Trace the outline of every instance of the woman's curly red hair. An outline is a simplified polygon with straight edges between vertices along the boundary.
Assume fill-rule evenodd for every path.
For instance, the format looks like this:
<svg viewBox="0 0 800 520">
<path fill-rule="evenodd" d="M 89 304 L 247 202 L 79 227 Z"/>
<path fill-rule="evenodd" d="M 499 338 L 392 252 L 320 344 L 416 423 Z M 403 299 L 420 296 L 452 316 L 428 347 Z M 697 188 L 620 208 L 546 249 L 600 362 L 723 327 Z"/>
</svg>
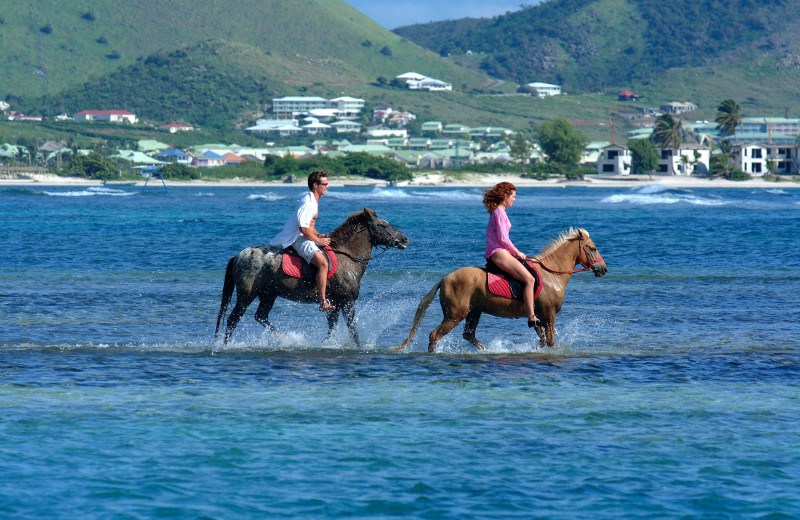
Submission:
<svg viewBox="0 0 800 520">
<path fill-rule="evenodd" d="M 484 191 L 483 203 L 489 213 L 493 213 L 496 208 L 500 205 L 509 194 L 516 191 L 515 185 L 509 182 L 500 182 L 490 189 Z"/>
</svg>

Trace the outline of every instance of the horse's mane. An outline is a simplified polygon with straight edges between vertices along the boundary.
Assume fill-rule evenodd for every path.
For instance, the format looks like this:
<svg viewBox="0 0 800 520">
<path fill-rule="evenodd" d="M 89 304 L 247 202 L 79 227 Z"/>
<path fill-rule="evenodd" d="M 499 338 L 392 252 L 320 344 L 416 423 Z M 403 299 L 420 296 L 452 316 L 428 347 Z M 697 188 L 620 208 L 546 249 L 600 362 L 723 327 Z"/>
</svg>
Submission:
<svg viewBox="0 0 800 520">
<path fill-rule="evenodd" d="M 562 232 L 547 245 L 542 250 L 538 256 L 540 258 L 547 257 L 559 248 L 565 243 L 578 237 L 578 235 L 583 234 L 588 238 L 589 234 L 585 229 L 581 228 L 570 227 L 570 228 Z"/>
<path fill-rule="evenodd" d="M 329 236 L 333 242 L 337 242 L 353 232 L 355 227 L 359 224 L 359 221 L 363 218 L 365 211 L 361 211 L 351 214 L 345 221 L 345 222 L 329 233 Z"/>
</svg>

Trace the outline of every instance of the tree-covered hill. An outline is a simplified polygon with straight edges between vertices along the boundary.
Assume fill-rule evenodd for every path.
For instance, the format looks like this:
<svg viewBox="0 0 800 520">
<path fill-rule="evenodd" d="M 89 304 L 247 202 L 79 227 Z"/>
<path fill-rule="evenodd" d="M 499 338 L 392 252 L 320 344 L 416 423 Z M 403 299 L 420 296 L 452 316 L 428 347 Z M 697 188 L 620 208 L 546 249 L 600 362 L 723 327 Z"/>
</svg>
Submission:
<svg viewBox="0 0 800 520">
<path fill-rule="evenodd" d="M 800 0 L 676 0 L 669 2 L 650 0 L 550 0 L 541 4 L 490 19 L 468 19 L 409 26 L 396 29 L 396 33 L 461 64 L 477 67 L 496 77 L 522 82 L 543 81 L 561 84 L 569 91 L 584 91 L 658 81 L 664 72 L 676 68 L 717 67 L 725 68 L 756 59 L 770 59 L 775 71 L 787 66 L 795 67 L 800 46 L 796 34 L 800 24 Z"/>
</svg>

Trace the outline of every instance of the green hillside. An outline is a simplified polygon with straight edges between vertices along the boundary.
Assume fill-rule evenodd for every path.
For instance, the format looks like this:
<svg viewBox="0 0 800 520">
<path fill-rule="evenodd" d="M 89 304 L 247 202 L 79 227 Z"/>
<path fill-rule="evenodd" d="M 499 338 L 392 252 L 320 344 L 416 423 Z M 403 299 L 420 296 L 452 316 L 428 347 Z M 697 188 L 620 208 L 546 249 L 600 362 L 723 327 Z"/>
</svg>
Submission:
<svg viewBox="0 0 800 520">
<path fill-rule="evenodd" d="M 490 19 L 466 19 L 397 28 L 395 32 L 466 67 L 484 71 L 495 77 L 522 83 L 541 81 L 561 84 L 568 93 L 629 88 L 645 96 L 644 102 L 651 104 L 672 100 L 690 100 L 709 108 L 728 96 L 740 100 L 747 109 L 783 114 L 783 110 L 795 104 L 796 80 L 800 67 L 800 41 L 795 37 L 800 27 L 800 0 L 732 0 L 728 2 L 713 0 L 677 0 L 665 3 L 654 0 L 551 0 L 544 3 Z"/>
<path fill-rule="evenodd" d="M 0 62 L 3 72 L 0 82 L 0 98 L 15 100 L 54 96 L 143 62 L 153 55 L 168 55 L 179 50 L 189 52 L 202 42 L 225 42 L 229 49 L 240 48 L 254 69 L 275 68 L 275 78 L 270 83 L 284 83 L 285 87 L 275 89 L 288 95 L 295 88 L 316 83 L 340 87 L 373 81 L 379 76 L 392 77 L 412 69 L 457 84 L 476 86 L 485 81 L 486 77 L 460 68 L 386 30 L 341 0 L 239 0 L 233 3 L 214 0 L 139 0 L 135 2 L 67 0 L 56 2 L 45 0 L 30 0 L 7 4 L 0 15 Z M 241 63 L 235 63 L 230 72 L 238 75 Z M 215 73 L 228 73 L 224 65 Z"/>
</svg>

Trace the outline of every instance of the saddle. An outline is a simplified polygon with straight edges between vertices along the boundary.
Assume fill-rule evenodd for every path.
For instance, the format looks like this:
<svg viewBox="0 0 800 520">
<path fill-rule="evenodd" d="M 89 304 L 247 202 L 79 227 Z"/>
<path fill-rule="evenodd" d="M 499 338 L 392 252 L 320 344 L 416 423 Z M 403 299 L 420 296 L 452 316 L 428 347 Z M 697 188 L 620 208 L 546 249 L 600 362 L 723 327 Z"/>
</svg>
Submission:
<svg viewBox="0 0 800 520">
<path fill-rule="evenodd" d="M 281 264 L 283 273 L 291 277 L 301 279 L 314 279 L 316 276 L 316 269 L 306 261 L 290 246 L 283 251 Z M 327 258 L 329 267 L 327 277 L 329 279 L 334 275 L 338 268 L 338 263 L 337 258 L 333 250 L 330 246 L 326 246 L 321 250 Z"/>
<path fill-rule="evenodd" d="M 500 268 L 491 260 L 491 259 L 487 259 L 486 264 L 485 271 L 487 271 L 487 289 L 490 294 L 516 300 L 522 300 L 523 288 L 523 284 L 515 279 Z M 538 296 L 542 289 L 541 277 L 537 268 L 533 262 L 529 260 L 522 263 L 533 276 L 535 281 L 534 288 L 534 297 Z"/>
</svg>

